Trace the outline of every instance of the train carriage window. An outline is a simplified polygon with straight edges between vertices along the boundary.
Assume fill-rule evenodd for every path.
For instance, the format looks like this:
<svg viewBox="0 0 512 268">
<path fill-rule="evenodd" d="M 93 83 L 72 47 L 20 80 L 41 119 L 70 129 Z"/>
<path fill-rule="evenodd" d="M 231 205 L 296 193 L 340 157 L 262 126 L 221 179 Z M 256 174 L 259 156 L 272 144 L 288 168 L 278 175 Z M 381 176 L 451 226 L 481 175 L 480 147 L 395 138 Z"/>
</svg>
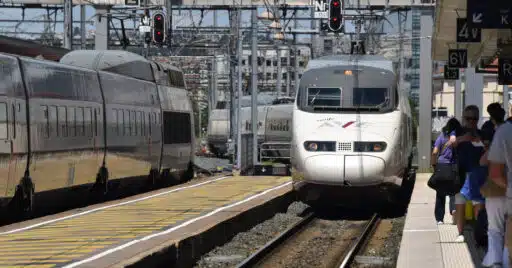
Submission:
<svg viewBox="0 0 512 268">
<path fill-rule="evenodd" d="M 146 115 L 148 115 L 147 120 L 148 128 L 149 132 L 149 136 L 153 135 L 152 134 L 152 127 L 151 112 L 150 112 Z"/>
<path fill-rule="evenodd" d="M 140 130 L 139 135 L 141 136 L 145 135 L 142 133 L 144 133 L 143 128 L 143 121 L 142 112 L 140 111 L 137 112 L 137 117 L 138 127 L 140 127 Z"/>
<path fill-rule="evenodd" d="M 67 118 L 68 116 L 68 122 L 69 136 L 76 136 L 76 128 L 75 107 L 68 107 L 68 113 Z"/>
<path fill-rule="evenodd" d="M 41 128 L 43 133 L 43 135 L 45 138 L 49 138 L 50 134 L 50 128 L 49 117 L 48 106 L 44 105 L 41 106 L 43 113 L 43 120 L 41 124 Z"/>
<path fill-rule="evenodd" d="M 124 118 L 123 124 L 124 128 L 124 136 L 129 136 L 131 132 L 130 127 L 130 114 L 128 110 L 123 110 Z"/>
<path fill-rule="evenodd" d="M 82 107 L 78 107 L 76 110 L 76 128 L 77 136 L 84 136 L 84 108 Z"/>
<path fill-rule="evenodd" d="M 145 112 L 141 112 L 141 117 L 142 121 L 141 126 L 142 124 L 142 136 L 146 136 L 146 119 Z"/>
<path fill-rule="evenodd" d="M 67 112 L 66 107 L 59 106 L 58 109 L 58 121 L 60 125 L 60 132 L 63 137 L 67 137 L 68 136 L 67 119 Z"/>
<path fill-rule="evenodd" d="M 97 136 L 98 136 L 99 122 L 98 117 L 99 119 L 99 109 L 95 109 L 94 116 L 94 135 Z"/>
<path fill-rule="evenodd" d="M 171 112 L 164 111 L 163 114 L 164 141 L 164 144 L 169 144 L 190 143 L 191 139 L 191 122 L 189 113 Z"/>
<path fill-rule="evenodd" d="M 0 102 L 0 139 L 4 139 L 2 140 L 8 139 L 8 111 L 7 104 L 2 102 L 1 104 Z"/>
<path fill-rule="evenodd" d="M 13 139 L 16 139 L 16 109 L 15 104 L 12 104 L 12 135 Z"/>
<path fill-rule="evenodd" d="M 93 134 L 93 129 L 91 119 L 92 121 L 92 109 L 88 107 L 87 106 L 84 110 L 84 118 L 85 132 L 85 136 L 91 137 Z"/>
<path fill-rule="evenodd" d="M 113 127 L 113 133 L 116 133 L 114 134 L 119 135 L 119 122 L 118 113 L 118 109 L 113 109 L 112 112 L 113 120 L 113 124 L 116 124 Z"/>
<path fill-rule="evenodd" d="M 131 111 L 130 113 L 131 133 L 132 136 L 137 136 L 137 122 L 136 113 L 135 111 Z"/>
<path fill-rule="evenodd" d="M 52 135 L 58 136 L 58 130 L 59 128 L 57 110 L 57 106 L 50 106 L 49 109 L 49 127 L 50 135 L 54 136 Z"/>
<path fill-rule="evenodd" d="M 123 110 L 121 109 L 117 109 L 117 134 L 120 136 L 124 135 L 123 134 L 123 128 L 124 128 L 123 124 L 124 120 L 123 115 Z"/>
</svg>

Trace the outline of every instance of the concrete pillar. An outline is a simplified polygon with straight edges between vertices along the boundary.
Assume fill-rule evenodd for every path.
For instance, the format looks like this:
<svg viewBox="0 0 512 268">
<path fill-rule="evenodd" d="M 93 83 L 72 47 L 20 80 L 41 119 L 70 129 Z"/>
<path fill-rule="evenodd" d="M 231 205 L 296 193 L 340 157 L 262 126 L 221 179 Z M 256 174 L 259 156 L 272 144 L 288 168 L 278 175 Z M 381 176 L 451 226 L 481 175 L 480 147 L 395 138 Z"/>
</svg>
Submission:
<svg viewBox="0 0 512 268">
<path fill-rule="evenodd" d="M 110 6 L 95 6 L 96 11 L 96 15 L 95 30 L 96 28 L 95 37 L 95 50 L 108 50 L 109 30 L 109 23 L 108 14 Z"/>
<path fill-rule="evenodd" d="M 461 93 L 462 84 L 460 79 L 455 81 L 454 98 L 454 115 L 460 122 L 462 118 L 462 99 L 463 97 Z"/>
<path fill-rule="evenodd" d="M 480 112 L 480 118 L 484 113 L 485 107 L 483 107 L 483 89 L 484 85 L 483 80 L 483 74 L 476 73 L 474 68 L 470 66 L 465 71 L 465 81 L 466 79 L 465 88 L 465 106 L 471 105 L 475 105 L 479 108 Z"/>
<path fill-rule="evenodd" d="M 432 60 L 431 49 L 432 43 L 431 38 L 423 38 L 420 42 L 420 79 L 419 114 L 418 151 L 418 166 L 420 172 L 424 171 L 430 167 L 431 142 L 432 130 Z M 423 13 L 421 16 L 421 36 L 432 36 L 433 26 L 433 16 L 429 13 Z"/>
</svg>

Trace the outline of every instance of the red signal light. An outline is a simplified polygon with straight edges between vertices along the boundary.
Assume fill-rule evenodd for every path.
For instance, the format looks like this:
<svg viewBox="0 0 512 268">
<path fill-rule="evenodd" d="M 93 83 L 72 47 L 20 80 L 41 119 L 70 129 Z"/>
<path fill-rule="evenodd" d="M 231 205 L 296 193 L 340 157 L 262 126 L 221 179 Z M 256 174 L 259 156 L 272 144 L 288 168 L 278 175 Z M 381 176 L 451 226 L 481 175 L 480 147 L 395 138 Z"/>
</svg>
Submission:
<svg viewBox="0 0 512 268">
<path fill-rule="evenodd" d="M 162 19 L 161 16 L 157 16 L 156 19 L 160 21 Z"/>
<path fill-rule="evenodd" d="M 159 31 L 158 30 L 157 35 L 161 35 L 161 32 Z"/>
<path fill-rule="evenodd" d="M 336 8 L 337 7 L 339 6 L 339 2 L 338 1 L 334 1 L 333 4 Z"/>
<path fill-rule="evenodd" d="M 335 18 L 331 19 L 335 22 L 337 21 L 337 18 Z"/>
</svg>

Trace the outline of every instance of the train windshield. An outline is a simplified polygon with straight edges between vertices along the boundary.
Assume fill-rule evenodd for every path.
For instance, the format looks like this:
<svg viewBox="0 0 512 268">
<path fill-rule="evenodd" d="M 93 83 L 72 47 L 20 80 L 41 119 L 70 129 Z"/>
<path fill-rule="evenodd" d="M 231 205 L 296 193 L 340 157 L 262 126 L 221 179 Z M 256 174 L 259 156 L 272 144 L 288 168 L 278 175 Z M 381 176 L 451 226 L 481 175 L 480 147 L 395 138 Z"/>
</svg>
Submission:
<svg viewBox="0 0 512 268">
<path fill-rule="evenodd" d="M 315 111 L 324 110 L 351 111 L 370 111 L 381 112 L 390 108 L 391 107 L 390 92 L 389 88 L 371 87 L 339 88 L 329 87 L 309 87 L 307 90 L 306 104 L 301 106 L 306 109 Z"/>
</svg>

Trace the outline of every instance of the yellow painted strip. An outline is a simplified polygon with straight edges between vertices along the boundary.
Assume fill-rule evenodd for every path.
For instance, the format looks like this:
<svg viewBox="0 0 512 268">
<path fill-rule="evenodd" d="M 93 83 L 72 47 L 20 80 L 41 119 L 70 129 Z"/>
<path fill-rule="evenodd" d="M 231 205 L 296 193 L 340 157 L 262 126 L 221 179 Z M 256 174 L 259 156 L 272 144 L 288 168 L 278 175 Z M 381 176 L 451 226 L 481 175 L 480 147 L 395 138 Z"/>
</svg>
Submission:
<svg viewBox="0 0 512 268">
<path fill-rule="evenodd" d="M 192 188 L 122 206 L 116 207 L 47 225 L 17 233 L 0 237 L 0 254 L 5 255 L 0 258 L 0 262 L 7 258 L 23 255 L 36 256 L 58 252 L 68 258 L 77 258 L 84 254 L 118 243 L 124 239 L 130 239 L 170 227 L 178 222 L 192 218 L 210 211 L 216 208 L 230 204 L 290 180 L 290 178 L 261 177 L 259 178 L 230 178 L 210 184 L 203 185 L 199 188 Z M 24 238 L 39 238 L 43 241 L 11 241 Z M 106 241 L 100 240 L 111 239 Z"/>
<path fill-rule="evenodd" d="M 34 264 L 36 265 L 31 265 L 15 266 L 6 266 L 2 265 L 3 268 L 19 268 L 23 267 L 36 268 L 47 268 L 54 267 L 57 265 L 51 264 L 42 265 Z"/>
</svg>

